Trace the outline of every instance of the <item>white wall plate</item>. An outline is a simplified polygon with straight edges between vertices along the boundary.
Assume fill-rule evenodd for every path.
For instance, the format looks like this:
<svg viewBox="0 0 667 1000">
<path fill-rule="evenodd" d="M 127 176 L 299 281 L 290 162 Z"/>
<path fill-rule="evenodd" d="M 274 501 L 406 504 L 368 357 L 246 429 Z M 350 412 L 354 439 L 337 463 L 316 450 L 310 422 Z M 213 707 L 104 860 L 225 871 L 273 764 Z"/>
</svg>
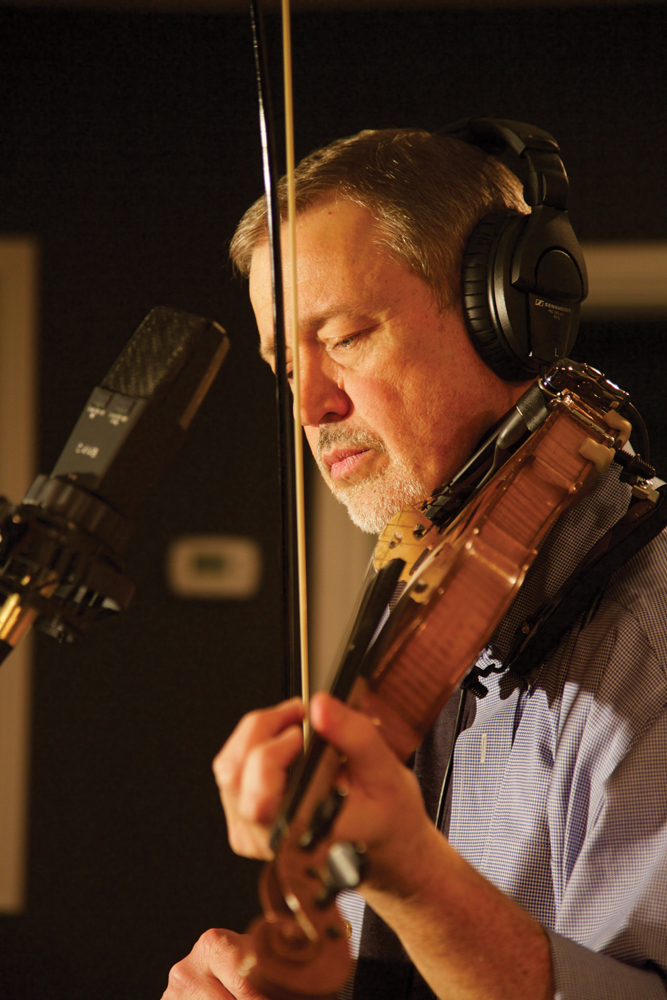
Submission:
<svg viewBox="0 0 667 1000">
<path fill-rule="evenodd" d="M 176 539 L 171 543 L 167 552 L 166 570 L 169 587 L 178 597 L 218 600 L 241 600 L 253 598 L 258 592 L 262 575 L 262 554 L 258 543 L 251 537 L 203 534 L 184 536 Z"/>
</svg>

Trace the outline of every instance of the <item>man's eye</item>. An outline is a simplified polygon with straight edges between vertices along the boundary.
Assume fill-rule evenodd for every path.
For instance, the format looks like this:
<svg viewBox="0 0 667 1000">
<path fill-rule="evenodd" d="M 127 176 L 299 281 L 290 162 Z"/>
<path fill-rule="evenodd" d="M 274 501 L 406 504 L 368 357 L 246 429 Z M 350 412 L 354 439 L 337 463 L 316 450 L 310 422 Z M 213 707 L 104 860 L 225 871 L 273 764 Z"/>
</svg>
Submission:
<svg viewBox="0 0 667 1000">
<path fill-rule="evenodd" d="M 353 345 L 358 338 L 359 334 L 352 334 L 347 337 L 342 338 L 334 343 L 334 348 L 341 348 L 345 349 Z"/>
</svg>

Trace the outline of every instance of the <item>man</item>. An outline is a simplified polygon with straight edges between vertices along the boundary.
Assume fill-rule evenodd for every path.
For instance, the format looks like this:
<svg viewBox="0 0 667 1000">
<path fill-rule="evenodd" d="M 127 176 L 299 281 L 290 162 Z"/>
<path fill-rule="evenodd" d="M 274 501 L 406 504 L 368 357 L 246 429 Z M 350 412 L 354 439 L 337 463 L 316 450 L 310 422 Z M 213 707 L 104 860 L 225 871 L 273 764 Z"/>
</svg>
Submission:
<svg viewBox="0 0 667 1000">
<path fill-rule="evenodd" d="M 657 616 L 665 612 L 665 544 L 657 541 L 616 575 L 596 616 L 567 637 L 528 684 L 505 673 L 488 680 L 489 695 L 468 713 L 468 726 L 457 742 L 448 840 L 432 825 L 414 774 L 399 763 L 372 722 L 323 694 L 314 698 L 311 710 L 312 725 L 347 757 L 343 777 L 350 791 L 335 829 L 338 838 L 367 844 L 369 865 L 360 893 L 401 942 L 375 927 L 375 945 L 361 955 L 357 996 L 471 998 L 666 998 L 667 940 L 665 893 L 667 886 L 667 782 L 662 781 L 667 750 L 667 649 Z M 298 170 L 297 233 L 302 424 L 324 478 L 361 527 L 377 532 L 397 509 L 420 501 L 459 469 L 481 436 L 513 405 L 527 385 L 504 382 L 479 358 L 468 337 L 460 305 L 460 268 L 464 242 L 481 216 L 503 208 L 526 212 L 516 179 L 496 161 L 464 143 L 419 132 L 391 130 L 345 139 L 306 159 Z M 239 854 L 269 858 L 268 832 L 285 787 L 285 771 L 301 747 L 301 705 L 291 702 L 244 718 L 214 763 L 233 847 Z M 517 624 L 560 586 L 584 554 L 623 512 L 629 497 L 611 471 L 592 495 L 559 522 L 482 661 L 501 664 Z M 253 998 L 257 996 L 238 972 L 240 937 L 210 930 L 172 971 L 165 998 Z M 274 359 L 264 207 L 259 203 L 244 216 L 231 248 L 236 265 L 248 275 L 264 358 Z M 438 726 L 417 754 L 416 769 L 429 805 L 440 783 L 449 730 Z M 394 960 L 401 946 L 417 971 L 401 978 Z"/>
</svg>

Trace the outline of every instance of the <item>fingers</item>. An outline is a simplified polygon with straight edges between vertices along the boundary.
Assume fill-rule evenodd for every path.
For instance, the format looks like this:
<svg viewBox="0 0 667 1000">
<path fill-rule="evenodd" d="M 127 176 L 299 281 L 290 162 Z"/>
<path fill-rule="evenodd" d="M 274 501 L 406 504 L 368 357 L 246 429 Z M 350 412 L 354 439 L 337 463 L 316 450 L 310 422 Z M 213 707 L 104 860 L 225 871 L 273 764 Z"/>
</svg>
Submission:
<svg viewBox="0 0 667 1000">
<path fill-rule="evenodd" d="M 302 747 L 302 731 L 300 727 L 292 726 L 279 735 L 252 750 L 246 759 L 243 780 L 238 792 L 237 807 L 239 815 L 249 821 L 264 824 L 270 823 L 275 817 L 285 789 L 287 769 Z"/>
<path fill-rule="evenodd" d="M 356 769 L 362 772 L 368 769 L 376 770 L 379 763 L 383 762 L 391 767 L 398 759 L 381 736 L 381 730 L 371 719 L 327 694 L 320 692 L 313 697 L 311 704 L 311 720 L 314 728 L 329 742 L 349 758 L 354 760 Z"/>
<path fill-rule="evenodd" d="M 171 969 L 167 988 L 161 1000 L 261 1000 L 260 996 L 251 986 L 239 970 L 243 955 L 246 936 L 219 929 L 211 929 L 201 936 L 188 956 Z"/>
<path fill-rule="evenodd" d="M 232 785 L 239 780 L 239 772 L 250 750 L 256 746 L 276 736 L 289 726 L 300 723 L 304 716 L 304 708 L 300 698 L 294 698 L 268 709 L 253 711 L 244 716 L 214 761 L 213 766 L 218 783 L 227 786 Z"/>
<path fill-rule="evenodd" d="M 242 855 L 259 858 L 271 858 L 269 846 L 269 828 L 276 814 L 285 789 L 288 767 L 302 747 L 301 722 L 305 713 L 300 699 L 293 699 L 273 708 L 254 712 L 245 716 L 214 761 L 213 766 L 227 820 L 229 839 L 233 850 Z"/>
<path fill-rule="evenodd" d="M 314 728 L 344 755 L 346 762 L 342 772 L 342 785 L 349 778 L 352 792 L 358 797 L 361 793 L 378 806 L 384 807 L 385 801 L 394 798 L 403 790 L 406 781 L 412 786 L 412 777 L 383 738 L 381 729 L 368 717 L 326 694 L 320 693 L 314 696 L 311 706 L 311 718 Z"/>
</svg>

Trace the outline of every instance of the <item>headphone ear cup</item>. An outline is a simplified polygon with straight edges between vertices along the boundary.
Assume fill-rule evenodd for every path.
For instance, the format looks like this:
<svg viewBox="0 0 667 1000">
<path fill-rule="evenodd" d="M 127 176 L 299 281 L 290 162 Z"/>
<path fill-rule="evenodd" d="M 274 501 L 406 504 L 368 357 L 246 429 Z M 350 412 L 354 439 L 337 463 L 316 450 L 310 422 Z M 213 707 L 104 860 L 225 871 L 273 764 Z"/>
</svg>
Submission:
<svg viewBox="0 0 667 1000">
<path fill-rule="evenodd" d="M 533 373 L 530 363 L 525 364 L 511 349 L 492 310 L 490 290 L 497 296 L 497 252 L 499 244 L 503 243 L 503 256 L 506 257 L 507 241 L 516 242 L 512 232 L 516 227 L 520 233 L 523 227 L 524 217 L 508 213 L 494 213 L 484 217 L 478 222 L 465 247 L 462 265 L 462 290 L 463 308 L 467 329 L 474 347 L 485 362 L 498 376 L 508 381 L 519 381 L 529 379 Z M 505 285 L 505 276 L 501 275 L 499 280 Z"/>
</svg>

